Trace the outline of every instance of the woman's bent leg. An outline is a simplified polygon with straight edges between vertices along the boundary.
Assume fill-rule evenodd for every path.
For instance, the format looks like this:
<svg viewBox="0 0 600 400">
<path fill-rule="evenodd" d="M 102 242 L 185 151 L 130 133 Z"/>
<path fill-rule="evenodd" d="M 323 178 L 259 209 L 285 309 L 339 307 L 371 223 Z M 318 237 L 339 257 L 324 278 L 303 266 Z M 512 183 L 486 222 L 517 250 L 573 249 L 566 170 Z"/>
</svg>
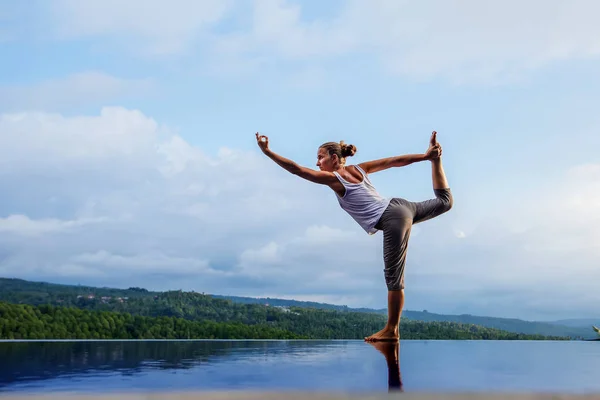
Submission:
<svg viewBox="0 0 600 400">
<path fill-rule="evenodd" d="M 453 205 L 453 198 L 443 167 L 441 157 L 431 161 L 432 165 L 432 180 L 435 197 L 436 198 L 420 202 L 413 202 L 415 210 L 415 214 L 413 224 L 416 224 L 438 216 L 450 210 Z"/>
<path fill-rule="evenodd" d="M 434 189 L 435 198 L 419 202 L 413 202 L 415 210 L 415 216 L 413 220 L 413 225 L 436 217 L 449 211 L 453 205 L 453 198 L 450 188 L 445 189 Z"/>
</svg>

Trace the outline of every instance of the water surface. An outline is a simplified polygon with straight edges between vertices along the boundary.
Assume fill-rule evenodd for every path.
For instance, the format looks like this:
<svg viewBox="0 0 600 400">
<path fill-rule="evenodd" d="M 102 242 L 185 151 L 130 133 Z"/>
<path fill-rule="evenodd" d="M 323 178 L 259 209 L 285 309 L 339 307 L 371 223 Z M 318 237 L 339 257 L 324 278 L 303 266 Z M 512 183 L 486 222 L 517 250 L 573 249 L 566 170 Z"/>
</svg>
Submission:
<svg viewBox="0 0 600 400">
<path fill-rule="evenodd" d="M 0 342 L 0 392 L 25 392 L 74 391 L 91 393 L 125 391 L 256 390 L 317 390 L 351 392 L 364 391 L 375 392 L 393 390 L 416 391 L 519 391 L 583 393 L 600 391 L 600 380 L 597 373 L 600 354 L 600 342 L 553 341 L 404 341 L 399 345 L 383 344 L 379 347 L 360 341 L 76 341 Z"/>
</svg>

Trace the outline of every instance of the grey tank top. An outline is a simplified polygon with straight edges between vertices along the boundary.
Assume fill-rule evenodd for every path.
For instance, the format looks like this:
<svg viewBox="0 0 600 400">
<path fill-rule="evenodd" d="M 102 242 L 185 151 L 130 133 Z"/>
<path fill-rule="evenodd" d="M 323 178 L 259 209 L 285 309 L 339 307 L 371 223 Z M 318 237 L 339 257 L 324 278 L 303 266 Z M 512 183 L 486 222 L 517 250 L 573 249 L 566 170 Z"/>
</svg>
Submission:
<svg viewBox="0 0 600 400">
<path fill-rule="evenodd" d="M 346 180 L 336 171 L 333 172 L 345 187 L 345 194 L 341 197 L 336 194 L 340 206 L 369 234 L 373 234 L 379 231 L 375 227 L 381 216 L 390 203 L 391 198 L 386 198 L 380 195 L 372 184 L 367 175 L 358 165 L 353 165 L 363 176 L 363 180 L 359 183 L 352 183 Z"/>
</svg>

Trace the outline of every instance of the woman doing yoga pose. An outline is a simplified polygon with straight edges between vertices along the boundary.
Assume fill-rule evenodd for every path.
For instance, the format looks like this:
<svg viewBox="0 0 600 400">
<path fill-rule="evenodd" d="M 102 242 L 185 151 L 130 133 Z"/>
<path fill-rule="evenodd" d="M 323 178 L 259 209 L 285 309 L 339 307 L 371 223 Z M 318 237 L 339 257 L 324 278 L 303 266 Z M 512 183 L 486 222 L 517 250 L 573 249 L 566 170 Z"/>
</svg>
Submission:
<svg viewBox="0 0 600 400">
<path fill-rule="evenodd" d="M 434 130 L 431 136 L 428 149 L 425 153 L 404 155 L 374 160 L 346 166 L 346 158 L 354 155 L 357 147 L 340 142 L 328 142 L 318 147 L 317 162 L 318 171 L 304 167 L 275 153 L 270 149 L 267 136 L 256 134 L 257 143 L 262 152 L 287 171 L 312 182 L 329 186 L 335 193 L 341 207 L 369 234 L 373 234 L 380 230 L 383 232 L 384 275 L 388 292 L 388 320 L 386 326 L 380 331 L 366 338 L 367 341 L 398 340 L 400 318 L 404 302 L 404 272 L 409 239 L 412 225 L 434 218 L 450 210 L 453 204 L 453 198 L 442 165 L 442 149 L 436 138 L 437 134 Z M 400 197 L 387 198 L 379 195 L 367 175 L 393 167 L 400 167 L 423 161 L 431 161 L 434 198 L 419 202 L 409 201 Z"/>
</svg>

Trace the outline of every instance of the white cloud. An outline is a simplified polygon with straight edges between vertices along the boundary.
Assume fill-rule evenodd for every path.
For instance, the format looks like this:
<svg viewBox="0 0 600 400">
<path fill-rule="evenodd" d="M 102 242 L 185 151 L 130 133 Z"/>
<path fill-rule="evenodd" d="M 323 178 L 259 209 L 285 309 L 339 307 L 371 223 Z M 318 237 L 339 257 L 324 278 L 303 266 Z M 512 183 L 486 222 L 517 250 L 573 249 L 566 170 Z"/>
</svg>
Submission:
<svg viewBox="0 0 600 400">
<path fill-rule="evenodd" d="M 464 238 L 466 237 L 466 233 L 462 230 L 457 230 L 459 229 L 455 230 L 455 234 L 457 238 Z"/>
<path fill-rule="evenodd" d="M 319 225 L 317 226 L 311 226 L 306 229 L 305 236 L 300 240 L 308 245 L 334 245 L 342 243 L 346 240 L 358 239 L 358 233 L 355 231 L 347 231 L 323 225 Z"/>
<path fill-rule="evenodd" d="M 552 312 L 568 316 L 574 313 L 592 315 L 596 313 L 594 306 L 600 298 L 596 293 L 595 282 L 600 281 L 600 272 L 596 267 L 600 259 L 600 235 L 597 227 L 600 222 L 600 187 L 599 164 L 575 166 L 567 169 L 562 175 L 552 176 L 540 183 L 532 182 L 528 190 L 490 202 L 485 219 L 475 226 L 466 221 L 471 227 L 466 237 L 449 240 L 437 232 L 430 232 L 427 237 L 413 240 L 411 254 L 412 264 L 407 273 L 407 283 L 423 308 L 435 309 L 440 299 L 455 301 L 457 306 L 446 306 L 448 311 L 481 313 L 492 312 L 498 315 L 515 317 L 527 310 L 528 316 L 542 318 L 551 317 Z"/>
<path fill-rule="evenodd" d="M 64 77 L 27 85 L 14 85 L 0 87 L 0 109 L 5 111 L 38 110 L 51 111 L 60 110 L 96 102 L 103 102 L 116 97 L 124 98 L 146 96 L 153 90 L 153 82 L 148 79 L 134 79 L 130 80 L 119 78 L 97 71 L 85 71 Z"/>
<path fill-rule="evenodd" d="M 275 238 L 262 247 L 255 249 L 246 249 L 239 258 L 238 271 L 242 276 L 262 278 L 268 277 L 274 283 L 275 291 L 285 287 L 289 294 L 305 296 L 330 296 L 332 292 L 339 297 L 345 295 L 356 299 L 364 295 L 364 293 L 380 285 L 382 277 L 381 250 L 380 240 L 355 229 L 341 229 L 323 225 L 309 225 L 301 235 L 283 239 Z"/>
<path fill-rule="evenodd" d="M 282 263 L 279 246 L 274 242 L 269 242 L 268 244 L 261 248 L 257 250 L 251 250 L 253 249 L 245 250 L 240 256 L 240 260 L 242 264 L 255 263 L 258 265 L 264 266 L 265 264 Z"/>
<path fill-rule="evenodd" d="M 64 38 L 105 36 L 112 37 L 121 45 L 128 42 L 122 40 L 123 36 L 141 43 L 142 53 L 161 55 L 178 53 L 184 51 L 209 27 L 223 18 L 231 6 L 232 0 L 204 0 L 200 2 L 192 0 L 172 0 L 168 2 L 156 0 L 129 0 L 127 4 L 114 0 L 93 0 L 82 2 L 75 0 L 58 0 L 52 4 L 54 17 L 60 34 Z"/>
<path fill-rule="evenodd" d="M 600 29 L 591 16 L 600 12 L 600 5 L 593 0 L 568 2 L 532 0 L 525 1 L 485 2 L 470 0 L 459 2 L 433 1 L 407 3 L 392 5 L 393 1 L 379 1 L 370 14 L 362 2 L 354 1 L 349 14 L 356 18 L 363 17 L 372 22 L 366 26 L 374 28 L 371 37 L 372 43 L 383 47 L 382 57 L 392 71 L 418 78 L 428 78 L 439 75 L 459 82 L 511 78 L 511 75 L 567 59 L 595 57 L 600 54 L 600 43 L 595 39 L 600 33 Z"/>
<path fill-rule="evenodd" d="M 597 59 L 600 54 L 600 28 L 594 19 L 600 12 L 600 3 L 593 0 L 575 0 L 570 2 L 533 0 L 496 2 L 431 0 L 416 2 L 389 0 L 350 0 L 341 4 L 333 13 L 314 14 L 318 7 L 311 6 L 311 15 L 307 13 L 305 3 L 288 0 L 256 0 L 252 2 L 175 0 L 170 2 L 131 0 L 126 7 L 114 0 L 93 0 L 82 2 L 75 0 L 59 0 L 41 8 L 36 25 L 49 27 L 41 31 L 47 39 L 49 29 L 63 39 L 96 38 L 109 40 L 93 51 L 110 51 L 124 48 L 129 54 L 166 56 L 203 54 L 200 61 L 208 72 L 242 75 L 268 70 L 280 71 L 298 61 L 307 63 L 301 68 L 294 64 L 289 80 L 292 85 L 315 85 L 333 78 L 325 76 L 322 63 L 334 60 L 348 62 L 348 56 L 377 59 L 386 72 L 419 80 L 440 78 L 456 83 L 500 83 L 522 78 L 530 71 L 572 59 Z"/>
<path fill-rule="evenodd" d="M 593 17 L 600 13 L 600 4 L 592 0 L 581 0 L 570 2 L 531 0 L 526 1 L 484 2 L 473 0 L 458 2 L 435 0 L 416 2 L 389 0 L 362 1 L 354 0 L 345 3 L 334 17 L 307 20 L 299 3 L 281 0 L 255 0 L 249 31 L 219 37 L 215 45 L 219 53 L 244 54 L 251 59 L 264 60 L 266 55 L 276 55 L 283 60 L 328 60 L 347 55 L 376 56 L 388 72 L 420 80 L 442 77 L 455 83 L 478 82 L 501 82 L 520 78 L 523 73 L 568 59 L 595 58 L 600 55 L 600 28 Z"/>
<path fill-rule="evenodd" d="M 20 272 L 28 276 L 51 276 L 55 268 L 69 266 L 74 275 L 84 260 L 89 263 L 93 254 L 97 262 L 89 268 L 122 272 L 110 265 L 131 265 L 140 256 L 148 273 L 155 268 L 191 277 L 198 287 L 209 290 L 214 283 L 203 280 L 213 267 L 224 271 L 233 269 L 236 257 L 246 249 L 263 245 L 263 238 L 292 236 L 307 223 L 316 223 L 322 215 L 318 210 L 323 190 L 282 170 L 258 151 L 247 153 L 224 148 L 214 156 L 207 155 L 138 111 L 119 108 L 103 108 L 99 115 L 69 117 L 48 113 L 21 113 L 0 115 L 0 155 L 1 165 L 0 184 L 7 189 L 0 207 L 0 228 L 11 247 L 5 270 L 16 271 L 19 263 L 28 264 Z M 19 240 L 22 234 L 37 235 L 35 239 Z M 160 284 L 169 289 L 169 281 L 163 279 Z M 223 278 L 227 274 L 215 274 L 215 279 Z M 84 225 L 89 220 L 97 223 Z"/>
<path fill-rule="evenodd" d="M 91 224 L 103 222 L 104 218 L 84 218 L 65 221 L 54 218 L 47 218 L 39 220 L 33 220 L 24 215 L 11 215 L 5 218 L 0 218 L 0 233 L 6 233 L 24 236 L 37 236 L 50 233 L 56 233 L 79 228 Z"/>
<path fill-rule="evenodd" d="M 153 252 L 145 254 L 127 255 L 113 254 L 105 250 L 100 250 L 93 253 L 86 253 L 75 255 L 69 259 L 75 265 L 89 265 L 94 266 L 98 269 L 103 270 L 109 275 L 121 274 L 126 270 L 129 272 L 139 274 L 151 274 L 157 272 L 176 274 L 193 275 L 221 274 L 226 275 L 226 273 L 216 271 L 210 268 L 208 260 L 189 257 L 168 256 L 160 252 Z"/>
<path fill-rule="evenodd" d="M 568 169 L 562 178 L 541 193 L 542 197 L 537 198 L 539 204 L 531 204 L 531 216 L 527 220 L 530 224 L 530 232 L 535 233 L 531 239 L 524 244 L 528 251 L 536 255 L 539 260 L 547 265 L 552 264 L 556 257 L 562 257 L 569 265 L 569 272 L 574 273 L 584 273 L 592 267 L 586 263 L 581 264 L 577 261 L 581 256 L 594 255 L 600 260 L 600 250 L 598 246 L 600 242 L 600 189 L 600 164 L 585 164 Z M 564 273 L 564 264 L 557 266 L 555 272 L 559 275 Z"/>
<path fill-rule="evenodd" d="M 22 167 L 30 166 L 33 170 L 46 167 L 67 166 L 71 163 L 82 163 L 88 165 L 100 162 L 110 165 L 111 158 L 118 162 L 130 157 L 147 164 L 150 158 L 156 160 L 155 148 L 160 134 L 160 128 L 156 122 L 137 111 L 130 111 L 117 107 L 104 107 L 99 116 L 84 116 L 68 118 L 56 113 L 36 112 L 28 112 L 0 115 L 0 129 L 3 133 L 0 137 L 0 144 L 3 161 Z M 27 159 L 21 158 L 23 154 L 33 158 Z"/>
<path fill-rule="evenodd" d="M 178 0 L 167 2 L 134 0 L 125 6 L 114 0 L 92 0 L 84 2 L 73 0 L 59 0 L 41 8 L 35 23 L 47 39 L 49 30 L 60 39 L 92 38 L 105 40 L 94 44 L 94 51 L 110 52 L 115 49 L 126 50 L 128 54 L 162 56 L 187 55 L 196 72 L 200 62 L 205 72 L 242 76 L 268 71 L 280 74 L 285 68 L 289 85 L 304 87 L 325 84 L 334 77 L 326 75 L 323 64 L 332 61 L 350 62 L 350 57 L 377 60 L 386 72 L 416 80 L 429 80 L 440 78 L 455 83 L 500 83 L 521 79 L 529 72 L 568 60 L 597 59 L 600 55 L 600 28 L 594 19 L 600 12 L 600 3 L 593 0 L 575 0 L 570 2 L 533 0 L 496 2 L 431 0 L 416 2 L 389 0 L 351 0 L 341 3 L 333 12 L 319 13 L 319 7 L 303 3 L 289 0 L 256 0 L 251 2 Z M 22 9 L 23 15 L 29 15 L 29 10 Z M 6 35 L 15 35 L 13 28 Z"/>
<path fill-rule="evenodd" d="M 224 149 L 211 156 L 139 111 L 105 107 L 98 115 L 69 117 L 47 113 L 21 113 L 0 115 L 0 185 L 5 188 L 0 206 L 0 229 L 2 237 L 0 272 L 4 276 L 162 289 L 182 288 L 213 293 L 264 296 L 268 294 L 307 299 L 339 299 L 353 306 L 386 306 L 381 233 L 370 237 L 340 208 L 331 189 L 306 182 L 282 170 L 259 152 Z M 540 313 L 558 306 L 550 301 L 538 305 L 536 297 L 552 298 L 560 288 L 562 307 L 591 312 L 598 298 L 593 285 L 600 277 L 597 273 L 600 212 L 600 166 L 591 163 L 566 170 L 563 176 L 550 177 L 551 186 L 534 185 L 517 197 L 490 199 L 482 221 L 461 220 L 469 214 L 451 213 L 416 226 L 411 241 L 406 272 L 407 306 L 439 311 L 515 313 Z"/>
</svg>

